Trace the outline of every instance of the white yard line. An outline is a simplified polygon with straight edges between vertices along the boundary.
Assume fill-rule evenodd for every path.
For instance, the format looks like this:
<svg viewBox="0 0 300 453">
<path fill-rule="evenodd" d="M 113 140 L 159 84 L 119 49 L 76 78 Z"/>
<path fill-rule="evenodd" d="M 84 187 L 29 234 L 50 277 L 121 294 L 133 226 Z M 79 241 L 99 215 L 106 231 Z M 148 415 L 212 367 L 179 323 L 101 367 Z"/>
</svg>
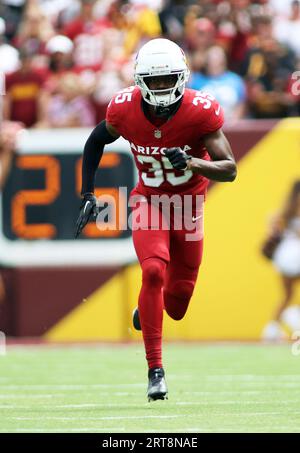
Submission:
<svg viewBox="0 0 300 453">
<path fill-rule="evenodd" d="M 251 390 L 246 390 L 238 389 L 234 391 L 220 391 L 216 390 L 210 391 L 186 391 L 181 393 L 186 396 L 189 395 L 199 397 L 213 397 L 218 398 L 222 396 L 229 396 L 234 397 L 235 395 L 239 402 L 240 401 L 241 395 L 246 396 L 262 396 L 266 394 L 266 393 L 274 395 L 282 396 L 283 388 L 277 390 L 273 389 Z M 34 393 L 30 394 L 4 393 L 0 393 L 0 401 L 4 399 L 40 399 L 44 398 L 48 399 L 61 398 L 65 398 L 67 393 Z M 97 398 L 102 397 L 110 397 L 137 396 L 137 392 L 119 392 L 111 391 L 109 392 L 84 392 L 85 398 L 90 397 L 96 396 Z M 300 395 L 300 390 L 297 389 L 293 391 L 293 395 Z M 179 401 L 178 404 L 182 404 Z M 202 401 L 200 399 L 199 403 Z"/>
<path fill-rule="evenodd" d="M 127 416 L 106 416 L 98 417 L 86 416 L 82 417 L 66 416 L 43 416 L 43 420 L 57 420 L 64 421 L 73 420 L 77 421 L 84 420 L 84 421 L 91 420 L 119 420 L 152 419 L 159 419 L 192 418 L 199 417 L 199 414 L 195 413 L 191 414 L 169 415 L 149 415 Z M 239 412 L 235 414 L 233 413 L 229 414 L 233 417 L 250 416 L 263 416 L 278 415 L 282 415 L 282 411 L 260 411 L 262 412 L 254 411 L 256 412 L 251 411 L 243 412 L 239 411 Z M 7 417 L 8 420 L 16 420 L 20 421 L 37 420 L 37 417 Z M 298 410 L 296 411 L 289 411 L 289 415 L 300 415 L 300 411 Z M 228 413 L 218 413 L 217 416 L 228 416 Z"/>
<path fill-rule="evenodd" d="M 271 389 L 253 390 L 247 390 L 239 389 L 239 388 L 234 391 L 220 391 L 216 390 L 210 391 L 188 391 L 182 392 L 182 394 L 189 395 L 207 396 L 211 395 L 215 395 L 216 397 L 222 395 L 236 395 L 239 399 L 241 394 L 244 395 L 259 395 L 267 393 L 277 394 L 281 395 L 282 393 L 282 389 L 275 390 Z M 300 390 L 296 390 L 292 393 L 295 394 L 300 393 Z"/>
<path fill-rule="evenodd" d="M 204 382 L 219 381 L 223 381 L 221 382 L 227 381 L 231 382 L 232 381 L 256 381 L 254 382 L 261 381 L 275 381 L 273 380 L 280 381 L 285 380 L 290 381 L 294 381 L 298 382 L 300 376 L 296 374 L 290 375 L 265 375 L 243 374 L 238 374 L 238 373 L 234 375 L 228 374 L 209 375 L 205 375 L 199 376 L 199 379 Z M 167 377 L 169 380 L 178 379 L 179 376 L 182 380 L 188 379 L 193 380 L 195 376 L 191 375 L 172 374 L 168 374 Z"/>
<path fill-rule="evenodd" d="M 247 401 L 241 400 L 240 401 L 236 400 L 213 401 L 208 401 L 186 402 L 177 402 L 174 404 L 179 405 L 185 406 L 194 405 L 199 405 L 199 406 L 203 405 L 207 406 L 208 405 L 225 405 L 230 404 L 249 405 L 253 404 L 254 405 L 275 404 L 281 405 L 290 404 L 294 404 L 299 405 L 299 401 L 292 399 L 294 400 L 289 400 L 283 399 L 285 400 L 272 402 L 269 400 L 263 401 L 251 400 Z"/>
<path fill-rule="evenodd" d="M 109 388 L 107 389 L 130 388 L 138 388 L 147 386 L 145 383 L 141 383 L 123 384 L 115 383 L 117 384 L 6 384 L 0 384 L 0 391 L 11 390 L 51 390 L 49 389 L 58 390 L 65 390 L 69 391 L 74 390 L 95 389 L 102 389 Z M 299 387 L 299 376 L 296 377 L 298 378 L 290 382 L 278 382 L 279 379 L 277 377 L 273 377 L 273 379 L 262 381 L 257 380 L 255 381 L 247 380 L 238 384 L 240 385 L 247 386 L 252 385 L 259 386 L 272 384 L 272 386 L 289 387 Z M 211 384 L 211 382 L 204 382 L 202 383 L 198 381 L 198 386 L 204 385 Z M 245 391 L 242 389 L 237 389 L 236 392 Z M 221 381 L 225 384 L 230 384 L 229 380 L 228 382 Z M 205 392 L 208 393 L 208 390 L 203 390 L 201 393 Z M 183 392 L 186 393 L 196 393 L 194 392 Z M 215 392 L 217 393 L 217 389 Z"/>
<path fill-rule="evenodd" d="M 299 379 L 299 375 L 295 374 L 291 375 L 258 375 L 246 374 L 224 375 L 221 374 L 217 375 L 206 375 L 201 377 L 207 381 L 222 381 L 226 380 L 230 381 L 234 380 L 235 381 L 264 381 L 283 380 L 288 380 L 297 381 L 297 383 Z"/>
<path fill-rule="evenodd" d="M 173 428 L 168 428 L 167 433 L 200 433 L 198 434 L 207 433 L 258 433 L 281 432 L 299 433 L 300 429 L 294 429 L 290 426 L 276 426 L 272 425 L 259 429 L 252 430 L 246 427 L 242 428 L 236 428 L 220 427 L 215 429 L 200 427 L 181 429 Z M 79 432 L 88 432 L 94 433 L 101 432 L 109 434 L 115 432 L 133 433 L 131 429 L 127 431 L 125 427 L 116 427 L 94 428 L 75 428 L 67 428 L 51 429 L 25 428 L 2 430 L 0 428 L 0 433 L 66 433 L 70 432 L 74 433 Z M 156 430 L 150 430 L 136 431 L 139 433 L 166 433 L 166 430 L 154 429 Z"/>
<path fill-rule="evenodd" d="M 299 405 L 299 401 L 290 398 L 289 400 L 277 401 L 271 403 L 269 400 L 253 400 L 239 401 L 235 400 L 215 401 L 180 401 L 174 402 L 170 401 L 166 402 L 167 406 L 210 406 L 236 405 L 237 403 L 241 406 L 246 405 L 258 405 L 273 404 L 283 406 L 281 405 L 292 404 Z M 43 404 L 42 408 L 51 410 L 68 409 L 80 409 L 115 408 L 137 407 L 138 408 L 149 408 L 149 403 L 143 403 L 139 402 L 133 403 L 90 403 L 68 404 L 59 405 L 55 404 L 46 406 Z M 35 409 L 41 407 L 36 405 L 0 404 L 0 409 L 23 409 L 30 411 L 32 407 Z"/>
<path fill-rule="evenodd" d="M 113 431 L 117 432 L 121 431 L 123 432 L 125 431 L 125 427 L 115 427 L 93 428 L 75 428 L 71 427 L 73 428 L 59 428 L 47 429 L 49 428 L 44 429 L 32 428 L 33 429 L 27 428 L 18 428 L 14 430 L 5 430 L 5 431 L 0 429 L 0 433 L 27 433 L 25 432 L 32 433 L 45 433 L 49 432 L 54 433 L 75 432 L 73 433 L 80 432 L 101 432 L 108 433 Z"/>
<path fill-rule="evenodd" d="M 143 383 L 133 383 L 131 384 L 75 384 L 77 385 L 71 384 L 46 384 L 48 385 L 40 384 L 16 384 L 0 385 L 0 390 L 6 390 L 4 389 L 13 390 L 18 390 L 16 389 L 25 390 L 32 390 L 36 389 L 40 390 L 47 389 L 52 389 L 50 388 L 61 390 L 79 390 L 95 388 L 95 389 L 100 388 L 98 389 L 105 388 L 121 388 L 125 387 L 126 388 L 143 387 L 147 384 Z"/>
<path fill-rule="evenodd" d="M 64 394 L 58 394 L 54 393 L 48 394 L 29 394 L 31 395 L 25 394 L 8 394 L 4 393 L 6 394 L 0 394 L 0 402 L 2 398 L 3 399 L 11 399 L 9 398 L 16 399 L 26 399 L 30 398 L 31 399 L 48 398 L 52 398 L 56 397 L 61 398 L 65 398 L 66 395 Z"/>
<path fill-rule="evenodd" d="M 221 433 L 226 432 L 231 433 L 244 433 L 285 432 L 300 432 L 300 428 L 292 428 L 291 426 L 277 425 L 272 424 L 271 426 L 266 426 L 259 428 L 252 429 L 248 425 L 240 428 L 234 427 L 224 427 L 220 426 L 217 428 L 211 428 L 203 426 L 184 428 L 168 428 L 167 432 L 170 433 Z M 126 427 L 107 427 L 95 428 L 91 427 L 77 428 L 72 427 L 48 428 L 43 429 L 41 428 L 24 428 L 8 429 L 6 430 L 0 429 L 0 433 L 48 433 L 89 432 L 104 432 L 102 433 L 125 432 L 132 433 L 132 431 L 125 428 Z M 153 430 L 149 430 L 137 431 L 141 433 L 166 433 L 166 429 L 157 429 Z"/>
<path fill-rule="evenodd" d="M 143 403 L 138 402 L 134 403 L 116 403 L 82 404 L 48 405 L 49 406 L 42 405 L 43 410 L 47 409 L 54 412 L 55 410 L 59 411 L 61 409 L 94 409 L 117 408 L 138 408 L 147 410 L 149 407 L 149 403 Z M 216 406 L 235 405 L 239 404 L 240 408 L 244 405 L 259 405 L 270 404 L 270 401 L 243 401 L 229 400 L 227 401 L 210 401 L 188 402 L 167 402 L 168 408 L 175 406 Z M 10 404 L 6 405 L 0 405 L 0 409 L 5 410 L 24 410 L 29 413 L 33 409 L 37 410 L 41 406 L 31 405 L 14 405 Z M 299 401 L 291 400 L 285 400 L 272 403 L 281 406 L 293 404 L 299 406 Z M 265 412 L 271 415 L 272 412 Z"/>
<path fill-rule="evenodd" d="M 174 418 L 187 417 L 187 415 L 141 415 L 137 416 L 113 416 L 93 417 L 89 416 L 81 417 L 76 417 L 68 416 L 64 417 L 60 416 L 43 416 L 42 420 L 59 420 L 63 421 L 72 420 L 78 421 L 83 420 L 83 421 L 90 420 L 123 420 L 146 419 L 167 419 Z M 10 420 L 26 421 L 27 420 L 36 420 L 36 417 L 9 417 Z M 196 414 L 192 415 L 188 415 L 188 417 L 195 416 Z"/>
<path fill-rule="evenodd" d="M 210 428 L 200 427 L 179 429 L 175 428 L 168 428 L 167 433 L 196 433 L 200 434 L 205 433 L 248 433 L 258 433 L 281 432 L 289 432 L 296 433 L 300 432 L 300 429 L 294 429 L 290 426 L 277 426 L 271 425 L 273 426 L 267 426 L 260 429 L 250 430 L 252 429 L 245 426 L 241 428 L 227 428 L 229 427 Z M 149 433 L 166 433 L 166 430 L 154 429 L 156 430 L 148 430 L 142 432 Z"/>
</svg>

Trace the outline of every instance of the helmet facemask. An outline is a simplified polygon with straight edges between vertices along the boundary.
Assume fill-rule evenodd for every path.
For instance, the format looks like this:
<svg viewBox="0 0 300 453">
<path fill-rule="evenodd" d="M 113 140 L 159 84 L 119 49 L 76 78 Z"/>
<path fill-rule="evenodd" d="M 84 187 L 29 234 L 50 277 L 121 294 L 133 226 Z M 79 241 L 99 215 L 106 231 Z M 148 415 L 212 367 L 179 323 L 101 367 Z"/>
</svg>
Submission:
<svg viewBox="0 0 300 453">
<path fill-rule="evenodd" d="M 188 79 L 189 75 L 188 69 L 183 70 L 166 74 L 158 74 L 154 75 L 150 74 L 144 75 L 135 74 L 135 83 L 140 87 L 142 94 L 144 100 L 149 104 L 158 107 L 167 107 L 175 103 L 183 96 L 185 85 Z M 154 77 L 171 76 L 173 75 L 177 77 L 173 86 L 163 89 L 150 89 L 146 80 Z"/>
</svg>

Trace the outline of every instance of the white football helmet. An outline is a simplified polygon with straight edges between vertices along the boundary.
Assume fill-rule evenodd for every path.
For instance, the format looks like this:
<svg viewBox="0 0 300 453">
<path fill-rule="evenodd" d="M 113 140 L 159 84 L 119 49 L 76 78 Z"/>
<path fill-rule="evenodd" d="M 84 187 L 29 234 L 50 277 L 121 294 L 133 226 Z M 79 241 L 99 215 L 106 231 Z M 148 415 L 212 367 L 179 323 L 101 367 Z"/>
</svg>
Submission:
<svg viewBox="0 0 300 453">
<path fill-rule="evenodd" d="M 188 80 L 190 72 L 187 66 L 185 54 L 179 46 L 173 42 L 167 39 L 153 39 L 146 43 L 139 51 L 137 55 L 136 60 L 134 76 L 135 84 L 140 87 L 143 98 L 147 103 L 156 106 L 166 107 L 178 101 L 184 94 L 185 85 Z M 150 90 L 147 84 L 147 77 L 162 76 L 167 75 L 177 75 L 177 80 L 172 88 L 164 89 Z"/>
</svg>

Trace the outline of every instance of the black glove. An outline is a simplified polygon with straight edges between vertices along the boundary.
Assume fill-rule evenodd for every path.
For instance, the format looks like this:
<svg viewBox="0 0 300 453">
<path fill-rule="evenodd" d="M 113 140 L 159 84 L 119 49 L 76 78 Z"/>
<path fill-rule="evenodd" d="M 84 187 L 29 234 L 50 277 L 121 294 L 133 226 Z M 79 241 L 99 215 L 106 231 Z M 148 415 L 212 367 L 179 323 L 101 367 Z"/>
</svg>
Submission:
<svg viewBox="0 0 300 453">
<path fill-rule="evenodd" d="M 173 147 L 175 148 L 167 148 L 164 152 L 165 156 L 167 157 L 174 168 L 178 170 L 186 170 L 187 168 L 187 161 L 191 159 L 193 157 L 189 155 L 188 155 L 178 147 Z"/>
<path fill-rule="evenodd" d="M 76 223 L 76 227 L 75 238 L 77 238 L 80 234 L 83 229 L 88 222 L 91 217 L 91 216 L 96 217 L 98 213 L 97 211 L 96 198 L 92 193 L 86 193 L 83 197 L 80 207 L 80 212 Z"/>
</svg>

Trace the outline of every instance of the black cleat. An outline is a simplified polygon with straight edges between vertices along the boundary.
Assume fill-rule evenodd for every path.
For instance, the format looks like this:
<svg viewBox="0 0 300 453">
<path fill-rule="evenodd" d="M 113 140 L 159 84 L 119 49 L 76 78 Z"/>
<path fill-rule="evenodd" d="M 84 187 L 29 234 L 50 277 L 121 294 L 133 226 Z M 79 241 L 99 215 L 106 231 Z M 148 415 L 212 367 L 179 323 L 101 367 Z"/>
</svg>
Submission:
<svg viewBox="0 0 300 453">
<path fill-rule="evenodd" d="M 141 328 L 141 324 L 140 324 L 138 308 L 135 308 L 133 312 L 133 320 L 132 320 L 134 328 L 139 331 L 143 330 Z"/>
<path fill-rule="evenodd" d="M 168 399 L 167 395 L 168 391 L 164 375 L 165 377 L 164 369 L 162 368 L 153 368 L 149 370 L 148 375 L 149 380 L 148 387 L 148 401 L 154 401 L 159 399 L 161 400 Z"/>
</svg>

